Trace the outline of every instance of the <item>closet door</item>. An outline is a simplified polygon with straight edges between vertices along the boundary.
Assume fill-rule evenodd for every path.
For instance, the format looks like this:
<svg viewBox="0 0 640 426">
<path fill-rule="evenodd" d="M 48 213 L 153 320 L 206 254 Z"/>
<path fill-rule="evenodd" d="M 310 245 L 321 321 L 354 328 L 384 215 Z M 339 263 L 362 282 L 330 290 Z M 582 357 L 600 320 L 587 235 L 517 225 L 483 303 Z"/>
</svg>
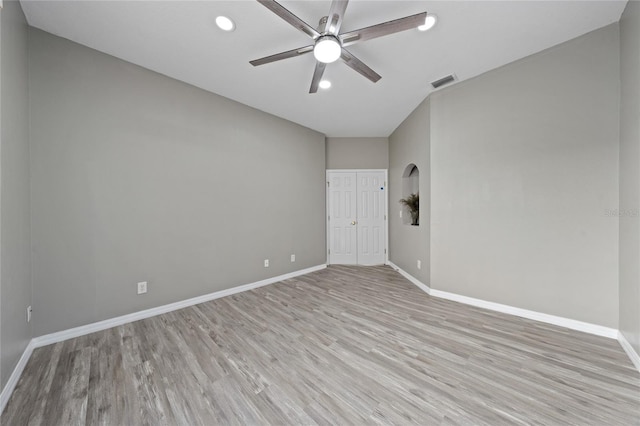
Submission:
<svg viewBox="0 0 640 426">
<path fill-rule="evenodd" d="M 384 264 L 386 260 L 386 212 L 385 171 L 329 171 L 327 175 L 328 191 L 328 238 L 327 245 L 329 249 L 328 258 L 328 264 L 349 264 L 372 265 Z"/>
</svg>

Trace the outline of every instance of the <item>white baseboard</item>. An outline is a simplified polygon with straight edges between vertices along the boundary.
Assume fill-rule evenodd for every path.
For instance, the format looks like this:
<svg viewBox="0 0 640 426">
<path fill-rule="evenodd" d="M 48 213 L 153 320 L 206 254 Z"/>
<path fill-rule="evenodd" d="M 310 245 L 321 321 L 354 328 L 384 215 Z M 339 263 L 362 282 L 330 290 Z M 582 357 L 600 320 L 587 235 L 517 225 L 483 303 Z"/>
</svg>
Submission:
<svg viewBox="0 0 640 426">
<path fill-rule="evenodd" d="M 608 338 L 617 339 L 619 330 L 594 324 L 571 319 L 519 308 L 511 306 L 460 295 L 439 290 L 431 289 L 431 295 L 437 297 L 466 304 L 491 310 L 551 324 Z"/>
<path fill-rule="evenodd" d="M 618 335 L 618 340 L 620 344 L 627 354 L 638 371 L 640 372 L 640 356 L 634 349 L 621 331 Z"/>
<path fill-rule="evenodd" d="M 202 303 L 212 300 L 257 288 L 327 268 L 324 264 L 302 270 L 193 298 L 134 313 L 121 316 L 59 332 L 36 337 L 30 341 L 13 371 L 7 383 L 0 394 L 0 413 L 2 413 L 34 349 L 40 347 L 143 319 Z M 508 306 L 432 289 L 391 262 L 387 263 L 416 286 L 430 295 L 513 315 L 519 316 L 594 334 L 617 339 L 636 367 L 640 372 L 640 357 L 622 334 L 617 330 L 583 322 Z"/>
<path fill-rule="evenodd" d="M 390 265 L 411 282 L 431 296 L 445 299 L 490 310 L 517 316 L 542 322 L 613 339 L 617 339 L 619 334 L 617 329 L 607 327 L 580 321 L 533 311 L 502 304 L 469 297 L 430 288 L 389 261 Z"/>
<path fill-rule="evenodd" d="M 405 278 L 421 289 L 428 294 L 431 294 L 431 290 L 429 286 L 423 283 L 405 271 L 400 268 L 392 262 L 388 260 L 387 264 L 397 271 L 399 273 Z"/>
<path fill-rule="evenodd" d="M 27 346 L 4 388 L 0 394 L 0 414 L 2 413 L 34 349 L 40 347 L 103 330 L 135 321 L 155 316 L 227 296 L 257 288 L 316 271 L 326 268 L 326 264 L 316 266 L 282 275 L 216 292 L 161 306 L 101 321 L 70 329 L 33 338 Z"/>
<path fill-rule="evenodd" d="M 32 339 L 27 346 L 24 351 L 2 391 L 0 394 L 0 414 L 3 412 L 6 405 L 9 400 L 11 395 L 14 390 L 23 371 L 35 347 Z"/>
<path fill-rule="evenodd" d="M 263 280 L 184 300 L 141 311 L 65 330 L 37 337 L 33 339 L 35 348 L 40 347 L 96 332 L 143 319 L 202 303 L 227 296 L 257 288 L 316 271 L 326 268 L 326 264 L 320 265 Z"/>
</svg>

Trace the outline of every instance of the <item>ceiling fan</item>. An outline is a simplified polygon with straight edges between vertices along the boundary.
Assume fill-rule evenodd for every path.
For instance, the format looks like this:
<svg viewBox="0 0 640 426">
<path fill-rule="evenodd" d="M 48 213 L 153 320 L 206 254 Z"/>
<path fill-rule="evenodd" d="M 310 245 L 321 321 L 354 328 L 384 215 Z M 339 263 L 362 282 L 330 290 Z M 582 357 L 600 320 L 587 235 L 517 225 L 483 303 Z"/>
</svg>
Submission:
<svg viewBox="0 0 640 426">
<path fill-rule="evenodd" d="M 328 16 L 321 18 L 317 29 L 310 26 L 274 0 L 256 0 L 294 27 L 313 39 L 313 44 L 250 61 L 253 66 L 257 66 L 313 52 L 316 59 L 316 64 L 310 88 L 309 93 L 316 93 L 327 64 L 340 59 L 348 66 L 374 83 L 382 77 L 366 65 L 347 50 L 345 48 L 356 43 L 419 27 L 425 23 L 427 12 L 417 14 L 367 27 L 357 30 L 344 33 L 339 33 L 342 23 L 348 0 L 332 0 Z"/>
</svg>

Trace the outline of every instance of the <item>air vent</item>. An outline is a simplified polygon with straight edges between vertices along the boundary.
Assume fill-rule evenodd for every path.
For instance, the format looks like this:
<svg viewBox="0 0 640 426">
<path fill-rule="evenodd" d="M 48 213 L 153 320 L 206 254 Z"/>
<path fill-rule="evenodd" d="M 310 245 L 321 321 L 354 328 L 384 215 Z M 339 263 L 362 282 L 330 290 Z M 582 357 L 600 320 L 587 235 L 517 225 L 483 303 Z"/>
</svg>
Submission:
<svg viewBox="0 0 640 426">
<path fill-rule="evenodd" d="M 444 85 L 448 84 L 452 82 L 456 79 L 454 75 L 449 75 L 432 82 L 431 81 L 431 85 L 435 88 L 438 88 Z"/>
</svg>

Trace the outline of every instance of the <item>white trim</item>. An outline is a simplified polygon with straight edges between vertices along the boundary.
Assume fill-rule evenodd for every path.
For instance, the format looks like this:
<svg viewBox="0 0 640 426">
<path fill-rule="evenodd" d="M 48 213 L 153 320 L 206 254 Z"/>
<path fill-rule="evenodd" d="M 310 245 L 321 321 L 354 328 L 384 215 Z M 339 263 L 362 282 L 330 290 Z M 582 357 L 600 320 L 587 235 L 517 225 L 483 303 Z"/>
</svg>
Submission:
<svg viewBox="0 0 640 426">
<path fill-rule="evenodd" d="M 330 209 L 330 193 L 329 189 L 330 185 L 329 176 L 329 170 L 325 170 L 325 180 L 326 184 L 325 191 L 325 229 L 326 231 L 325 244 L 326 264 L 329 265 L 330 263 Z"/>
<path fill-rule="evenodd" d="M 129 314 L 53 333 L 37 337 L 32 340 L 35 348 L 40 347 L 96 332 L 139 320 L 155 316 L 227 296 L 257 288 L 316 271 L 326 268 L 325 264 L 316 266 L 263 280 L 192 298 Z"/>
<path fill-rule="evenodd" d="M 358 172 L 363 172 L 367 173 L 372 172 L 377 172 L 386 171 L 389 169 L 326 169 L 326 172 L 337 172 L 341 173 Z"/>
<path fill-rule="evenodd" d="M 34 338 L 29 342 L 0 395 L 0 413 L 2 413 L 32 353 L 35 348 L 77 337 L 168 312 L 271 284 L 327 268 L 324 264 L 275 277 L 236 287 L 130 314 Z M 485 301 L 438 290 L 435 291 L 390 261 L 386 263 L 397 271 L 405 278 L 425 292 L 430 295 L 488 309 L 552 324 L 606 337 L 617 338 L 623 348 L 636 368 L 640 371 L 640 357 L 626 339 L 623 334 L 614 329 L 564 318 Z"/>
<path fill-rule="evenodd" d="M 555 325 L 604 337 L 615 339 L 618 337 L 618 330 L 616 329 L 576 320 L 533 311 L 502 304 L 469 297 L 447 292 L 439 290 L 431 289 L 431 295 L 437 297 L 462 303 L 504 313 Z"/>
<path fill-rule="evenodd" d="M 431 296 L 431 290 L 429 286 L 423 283 L 405 271 L 400 268 L 392 262 L 388 260 L 387 264 L 390 266 L 412 283 Z"/>
<path fill-rule="evenodd" d="M 640 355 L 635 351 L 633 347 L 628 341 L 622 332 L 620 331 L 617 338 L 620 344 L 628 356 L 635 367 L 640 373 Z"/>
<path fill-rule="evenodd" d="M 26 365 L 35 347 L 33 339 L 28 343 L 22 355 L 2 391 L 0 394 L 0 413 L 4 412 L 4 409 L 11 396 Z"/>
<path fill-rule="evenodd" d="M 389 263 L 389 224 L 390 220 L 389 205 L 389 182 L 388 169 L 384 169 L 385 181 L 384 187 L 385 195 L 385 263 Z"/>
<path fill-rule="evenodd" d="M 2 413 L 34 349 L 40 347 L 103 330 L 135 321 L 155 316 L 180 309 L 260 287 L 327 268 L 325 263 L 316 266 L 251 283 L 192 298 L 121 316 L 41 336 L 31 339 L 0 395 L 0 413 Z"/>
<path fill-rule="evenodd" d="M 411 282 L 431 296 L 445 299 L 494 311 L 521 317 L 559 326 L 600 336 L 615 339 L 619 339 L 619 333 L 617 329 L 607 327 L 571 319 L 538 312 L 515 307 L 465 296 L 434 289 L 425 285 L 415 278 L 389 261 L 390 265 Z"/>
</svg>

